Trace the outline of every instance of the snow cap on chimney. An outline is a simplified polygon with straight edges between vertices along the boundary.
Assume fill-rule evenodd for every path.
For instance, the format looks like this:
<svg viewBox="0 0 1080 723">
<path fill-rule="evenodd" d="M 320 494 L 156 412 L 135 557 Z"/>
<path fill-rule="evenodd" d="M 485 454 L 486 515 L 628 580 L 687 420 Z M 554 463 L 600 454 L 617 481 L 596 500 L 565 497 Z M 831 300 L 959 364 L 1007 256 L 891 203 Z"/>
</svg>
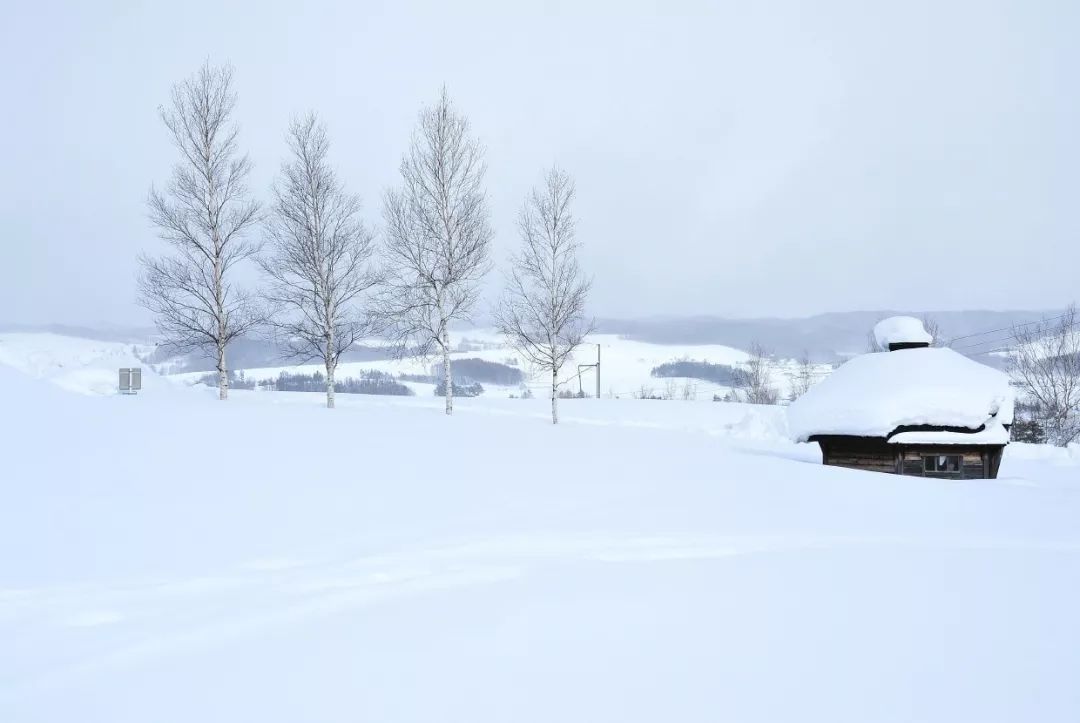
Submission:
<svg viewBox="0 0 1080 723">
<path fill-rule="evenodd" d="M 909 316 L 893 316 L 885 319 L 877 323 L 874 328 L 874 337 L 879 347 L 893 351 L 902 349 L 927 347 L 933 342 L 933 338 L 925 329 L 922 321 L 917 318 Z"/>
</svg>

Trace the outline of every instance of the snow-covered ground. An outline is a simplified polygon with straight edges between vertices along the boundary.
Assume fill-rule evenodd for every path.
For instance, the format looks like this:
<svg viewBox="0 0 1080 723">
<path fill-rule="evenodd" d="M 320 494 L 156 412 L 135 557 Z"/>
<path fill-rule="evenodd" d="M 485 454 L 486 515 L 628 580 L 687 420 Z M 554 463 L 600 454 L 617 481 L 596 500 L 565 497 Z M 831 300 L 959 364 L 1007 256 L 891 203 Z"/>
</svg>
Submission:
<svg viewBox="0 0 1080 723">
<path fill-rule="evenodd" d="M 233 392 L 230 401 L 147 373 L 147 392 L 137 397 L 72 393 L 102 391 L 94 372 L 80 391 L 81 369 L 127 364 L 106 355 L 35 357 L 32 339 L 0 359 L 0 721 L 210 722 L 215 721 L 1074 721 L 1080 719 L 1080 453 L 1018 444 L 1008 447 L 999 480 L 963 482 L 907 478 L 820 466 L 815 447 L 787 442 L 783 408 L 628 399 L 568 400 L 559 428 L 546 422 L 546 399 L 462 398 L 448 420 L 435 398 L 339 397 L 337 410 L 324 410 L 320 394 Z"/>
</svg>

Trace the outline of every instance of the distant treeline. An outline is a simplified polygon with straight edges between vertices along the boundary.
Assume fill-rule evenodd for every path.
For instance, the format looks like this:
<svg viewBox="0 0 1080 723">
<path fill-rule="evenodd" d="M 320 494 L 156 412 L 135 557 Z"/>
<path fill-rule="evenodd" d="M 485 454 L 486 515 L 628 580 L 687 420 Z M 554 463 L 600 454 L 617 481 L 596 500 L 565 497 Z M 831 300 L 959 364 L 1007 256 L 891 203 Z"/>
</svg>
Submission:
<svg viewBox="0 0 1080 723">
<path fill-rule="evenodd" d="M 706 361 L 676 360 L 659 365 L 651 370 L 651 376 L 658 378 L 690 378 L 710 382 L 724 386 L 737 386 L 745 374 L 744 370 L 728 365 L 711 363 Z"/>
<path fill-rule="evenodd" d="M 229 362 L 237 368 L 261 368 L 277 366 L 283 362 L 282 349 L 274 342 L 258 338 L 240 337 L 229 344 Z M 180 354 L 166 346 L 159 346 L 152 352 L 141 357 L 144 362 L 153 365 L 168 364 L 168 373 L 196 372 L 200 371 L 209 372 L 214 368 L 214 361 L 198 353 Z M 389 359 L 393 355 L 387 348 L 355 346 L 341 357 L 340 362 L 363 362 Z"/>
<path fill-rule="evenodd" d="M 335 391 L 339 393 L 406 396 L 415 394 L 403 382 L 436 384 L 436 396 L 445 396 L 445 387 L 439 374 L 442 366 L 434 365 L 431 374 L 401 374 L 396 377 L 388 373 L 375 370 L 363 371 L 357 377 L 335 378 Z M 522 371 L 507 364 L 475 358 L 452 360 L 453 387 L 455 396 L 468 397 L 478 396 L 484 392 L 481 382 L 501 386 L 520 386 L 524 380 Z M 257 381 L 247 379 L 243 371 L 238 374 L 230 372 L 229 386 L 233 389 L 248 390 L 326 392 L 325 374 L 318 371 L 309 374 L 281 372 L 276 379 Z M 209 386 L 217 386 L 217 374 L 207 374 L 200 378 L 201 382 Z"/>
<path fill-rule="evenodd" d="M 451 373 L 455 382 L 478 382 L 501 386 L 519 386 L 524 380 L 524 376 L 521 370 L 507 364 L 489 361 L 477 358 L 467 358 L 451 360 Z M 437 376 L 438 372 L 433 368 L 433 376 Z M 441 365 L 437 365 L 439 372 L 441 372 Z"/>
<path fill-rule="evenodd" d="M 246 379 L 243 371 L 238 375 L 230 374 L 230 387 L 237 389 L 272 391 L 326 392 L 326 378 L 323 373 L 316 371 L 310 374 L 280 372 L 276 379 L 257 381 Z M 335 378 L 335 393 L 401 396 L 413 396 L 414 392 L 391 375 L 377 370 L 361 371 L 359 377 Z M 203 377 L 201 381 L 209 386 L 217 386 L 217 375 L 211 374 Z"/>
<path fill-rule="evenodd" d="M 501 386 L 520 386 L 525 379 L 521 370 L 504 363 L 489 361 L 477 358 L 453 359 L 451 365 L 452 377 L 455 385 L 454 392 L 456 396 L 458 385 L 469 385 L 475 383 L 483 383 Z M 398 377 L 405 381 L 443 385 L 441 364 L 433 364 L 428 375 L 402 374 Z"/>
</svg>

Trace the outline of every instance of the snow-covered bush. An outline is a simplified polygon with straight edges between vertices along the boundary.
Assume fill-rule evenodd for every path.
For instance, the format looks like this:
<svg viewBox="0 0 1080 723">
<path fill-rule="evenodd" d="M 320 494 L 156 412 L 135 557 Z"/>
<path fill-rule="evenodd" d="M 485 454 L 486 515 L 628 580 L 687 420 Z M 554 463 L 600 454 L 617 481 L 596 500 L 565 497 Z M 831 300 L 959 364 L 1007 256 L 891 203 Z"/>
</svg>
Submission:
<svg viewBox="0 0 1080 723">
<path fill-rule="evenodd" d="M 459 383 L 455 381 L 452 384 L 452 395 L 458 397 L 476 397 L 482 395 L 485 390 L 479 382 L 467 383 Z M 435 388 L 434 392 L 435 396 L 446 396 L 446 387 L 445 382 L 440 381 Z"/>
</svg>

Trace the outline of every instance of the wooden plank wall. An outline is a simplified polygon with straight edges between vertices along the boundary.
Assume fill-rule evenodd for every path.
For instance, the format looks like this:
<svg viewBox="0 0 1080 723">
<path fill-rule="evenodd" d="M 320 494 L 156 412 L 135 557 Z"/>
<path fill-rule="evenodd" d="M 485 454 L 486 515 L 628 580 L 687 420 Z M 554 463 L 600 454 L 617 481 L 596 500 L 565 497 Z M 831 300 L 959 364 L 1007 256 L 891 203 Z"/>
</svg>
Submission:
<svg viewBox="0 0 1080 723">
<path fill-rule="evenodd" d="M 851 450 L 830 448 L 828 459 L 828 465 L 892 473 L 896 473 L 896 459 L 895 452 L 876 452 L 868 450 Z"/>
<path fill-rule="evenodd" d="M 980 448 L 908 448 L 903 451 L 903 475 L 923 476 L 923 456 L 962 454 L 962 474 L 957 476 L 966 479 L 981 479 L 987 476 L 985 464 L 984 451 Z"/>
<path fill-rule="evenodd" d="M 914 476 L 924 476 L 923 456 L 944 455 L 961 455 L 963 460 L 960 474 L 944 475 L 933 474 L 930 476 L 969 479 L 980 479 L 997 476 L 997 466 L 1000 462 L 1000 449 L 994 447 L 943 445 L 900 446 L 888 444 L 884 439 L 870 438 L 832 438 L 820 440 L 824 464 L 856 469 Z"/>
</svg>

